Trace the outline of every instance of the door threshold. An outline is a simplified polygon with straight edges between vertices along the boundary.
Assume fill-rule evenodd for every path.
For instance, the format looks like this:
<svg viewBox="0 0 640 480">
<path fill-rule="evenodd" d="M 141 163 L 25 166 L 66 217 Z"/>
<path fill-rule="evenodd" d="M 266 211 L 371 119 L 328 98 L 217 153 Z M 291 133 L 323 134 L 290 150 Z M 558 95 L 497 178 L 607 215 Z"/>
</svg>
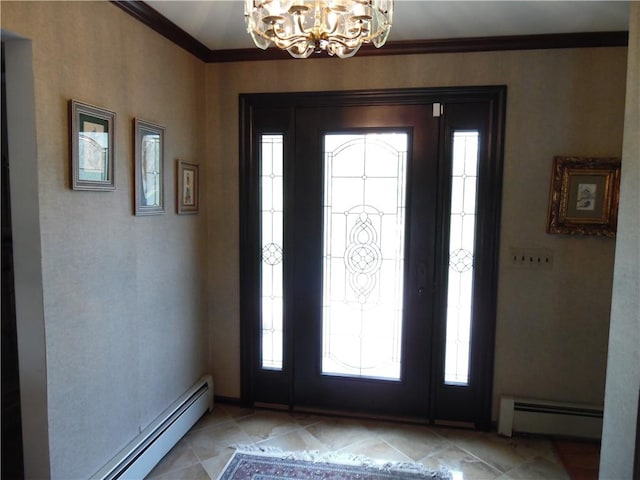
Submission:
<svg viewBox="0 0 640 480">
<path fill-rule="evenodd" d="M 254 408 L 273 410 L 284 411 L 289 411 L 290 409 L 288 405 L 262 402 L 254 402 L 253 404 Z"/>
<path fill-rule="evenodd" d="M 431 422 L 426 418 L 395 415 L 390 415 L 339 410 L 308 407 L 299 407 L 293 406 L 293 412 L 298 413 L 313 414 L 325 416 L 330 416 L 355 419 L 374 420 L 423 425 L 427 425 Z"/>
<path fill-rule="evenodd" d="M 254 402 L 254 408 L 259 409 L 281 411 L 289 411 L 293 413 L 304 414 L 310 414 L 331 417 L 337 417 L 349 419 L 356 419 L 386 421 L 390 422 L 420 425 L 430 425 L 442 427 L 454 428 L 472 430 L 476 430 L 476 425 L 472 422 L 436 419 L 432 422 L 427 418 L 396 415 L 388 415 L 329 409 L 309 407 L 296 407 L 290 408 L 289 405 L 263 402 Z"/>
<path fill-rule="evenodd" d="M 475 430 L 477 428 L 473 422 L 458 421 L 444 420 L 434 420 L 434 425 L 436 426 L 456 428 L 467 429 L 471 429 Z"/>
<path fill-rule="evenodd" d="M 425 418 L 396 415 L 390 415 L 366 413 L 322 408 L 289 406 L 290 405 L 264 402 L 254 402 L 253 407 L 257 409 L 273 410 L 278 411 L 291 411 L 292 413 L 309 414 L 347 418 L 377 420 L 419 424 L 429 424 L 429 420 Z"/>
</svg>

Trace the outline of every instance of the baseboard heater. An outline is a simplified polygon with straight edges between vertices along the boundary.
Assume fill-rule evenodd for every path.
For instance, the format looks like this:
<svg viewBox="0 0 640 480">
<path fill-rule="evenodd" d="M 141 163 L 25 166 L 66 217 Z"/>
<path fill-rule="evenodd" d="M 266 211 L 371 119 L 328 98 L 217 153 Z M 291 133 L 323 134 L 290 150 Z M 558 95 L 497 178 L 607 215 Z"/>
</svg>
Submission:
<svg viewBox="0 0 640 480">
<path fill-rule="evenodd" d="M 97 480 L 128 479 L 143 479 L 208 409 L 210 412 L 213 408 L 213 381 L 211 375 L 203 377 L 159 416 L 99 471 L 91 478 Z"/>
<path fill-rule="evenodd" d="M 500 402 L 498 433 L 510 437 L 514 432 L 540 434 L 590 439 L 601 439 L 603 412 L 603 406 L 568 403 L 545 400 L 516 398 L 511 396 L 502 396 Z"/>
</svg>

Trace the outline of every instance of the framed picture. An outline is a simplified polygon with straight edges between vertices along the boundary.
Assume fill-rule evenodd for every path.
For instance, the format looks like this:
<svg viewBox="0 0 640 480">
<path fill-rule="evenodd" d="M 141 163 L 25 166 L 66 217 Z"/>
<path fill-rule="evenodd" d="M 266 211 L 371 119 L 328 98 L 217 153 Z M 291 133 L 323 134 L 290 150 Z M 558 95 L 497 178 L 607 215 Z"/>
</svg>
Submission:
<svg viewBox="0 0 640 480">
<path fill-rule="evenodd" d="M 177 163 L 177 214 L 193 214 L 198 213 L 199 207 L 199 165 L 194 163 L 178 160 Z"/>
<path fill-rule="evenodd" d="M 620 181 L 620 158 L 569 157 L 555 156 L 553 166 L 547 229 L 547 233 L 563 234 L 596 235 L 610 237 L 616 236 Z"/>
<path fill-rule="evenodd" d="M 104 191 L 115 190 L 114 134 L 115 128 L 115 113 L 98 107 L 82 103 L 75 100 L 69 100 L 71 167 L 70 177 L 71 188 L 75 190 L 93 190 Z"/>
<path fill-rule="evenodd" d="M 164 192 L 164 127 L 139 119 L 134 119 L 134 157 L 134 169 L 135 181 L 134 190 L 135 204 L 134 211 L 135 215 L 150 215 L 161 214 L 165 213 Z"/>
</svg>

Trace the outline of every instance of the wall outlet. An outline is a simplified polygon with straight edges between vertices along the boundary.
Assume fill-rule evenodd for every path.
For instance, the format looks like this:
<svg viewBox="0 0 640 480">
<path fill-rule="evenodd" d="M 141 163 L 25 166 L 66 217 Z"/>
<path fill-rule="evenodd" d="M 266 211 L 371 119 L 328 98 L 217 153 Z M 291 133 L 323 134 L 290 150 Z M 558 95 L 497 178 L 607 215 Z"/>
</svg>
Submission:
<svg viewBox="0 0 640 480">
<path fill-rule="evenodd" d="M 550 270 L 553 266 L 553 250 L 546 248 L 509 247 L 510 265 L 518 268 L 539 269 L 545 269 Z"/>
</svg>

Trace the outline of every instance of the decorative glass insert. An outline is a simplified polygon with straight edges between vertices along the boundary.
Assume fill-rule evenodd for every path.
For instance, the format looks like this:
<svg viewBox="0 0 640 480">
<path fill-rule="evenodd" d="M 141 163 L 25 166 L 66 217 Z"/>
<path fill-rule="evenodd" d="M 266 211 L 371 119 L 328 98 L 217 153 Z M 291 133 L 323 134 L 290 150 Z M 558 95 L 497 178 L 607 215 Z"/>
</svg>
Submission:
<svg viewBox="0 0 640 480">
<path fill-rule="evenodd" d="M 453 135 L 453 151 L 451 187 L 449 261 L 448 282 L 447 288 L 448 296 L 446 316 L 445 375 L 445 384 L 454 385 L 469 385 L 469 365 L 473 280 L 475 245 L 477 173 L 478 168 L 479 135 L 478 131 L 455 131 Z"/>
<path fill-rule="evenodd" d="M 261 365 L 263 369 L 282 370 L 283 366 L 283 197 L 283 135 L 262 135 L 260 143 L 261 241 L 262 247 L 261 278 Z"/>
<path fill-rule="evenodd" d="M 400 380 L 403 301 L 403 275 L 405 238 L 406 166 L 408 137 L 406 133 L 369 133 L 365 134 L 327 134 L 324 138 L 324 165 L 323 320 L 322 374 L 394 380 Z"/>
</svg>

